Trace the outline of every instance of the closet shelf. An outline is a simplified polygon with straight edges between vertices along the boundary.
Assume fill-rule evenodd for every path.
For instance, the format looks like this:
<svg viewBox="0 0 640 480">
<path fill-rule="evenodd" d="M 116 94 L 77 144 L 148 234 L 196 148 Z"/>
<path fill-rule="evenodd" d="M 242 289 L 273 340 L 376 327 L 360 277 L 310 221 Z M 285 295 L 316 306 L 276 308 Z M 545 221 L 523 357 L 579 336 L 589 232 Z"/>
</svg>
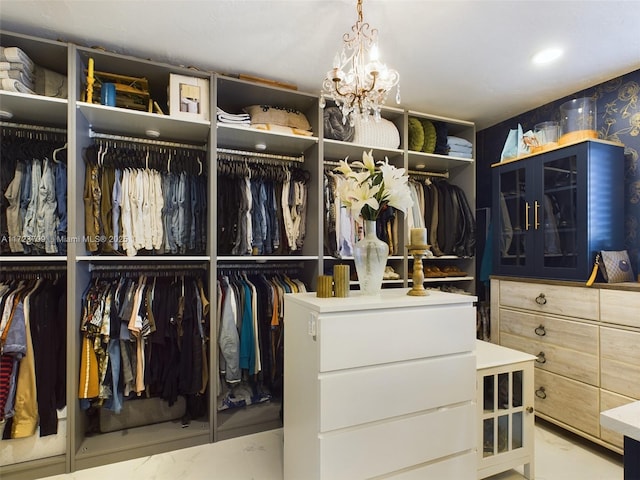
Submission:
<svg viewBox="0 0 640 480">
<path fill-rule="evenodd" d="M 313 260 L 313 261 L 317 261 L 319 257 L 312 255 L 291 255 L 269 256 L 238 256 L 229 255 L 225 256 L 216 256 L 217 262 L 245 262 L 249 265 L 253 263 L 265 263 L 275 261 L 284 261 L 289 262 Z M 224 268 L 224 263 L 220 264 Z"/>
<path fill-rule="evenodd" d="M 266 131 L 244 126 L 231 125 L 222 123 L 216 123 L 218 147 L 238 149 L 243 149 L 256 150 L 256 144 L 264 144 L 268 152 L 274 153 L 300 155 L 304 153 L 310 147 L 318 143 L 318 138 L 314 136 L 307 136 Z"/>
<path fill-rule="evenodd" d="M 361 160 L 363 151 L 367 151 L 372 150 L 374 158 L 382 161 L 386 156 L 390 159 L 403 155 L 403 149 L 393 149 L 373 147 L 365 145 L 329 139 L 323 139 L 324 153 L 324 158 L 328 160 L 344 160 L 347 155 L 349 156 L 349 161 Z"/>
<path fill-rule="evenodd" d="M 91 104 L 84 102 L 78 102 L 77 107 L 90 124 L 93 131 L 105 133 L 119 134 L 143 138 L 147 138 L 146 131 L 151 129 L 160 132 L 160 139 L 181 141 L 202 144 L 207 144 L 211 125 L 209 121 L 187 120 L 179 119 L 166 115 L 130 110 L 122 108 Z"/>
<path fill-rule="evenodd" d="M 27 255 L 17 256 L 19 255 L 5 256 L 3 254 L 0 258 L 0 263 L 35 263 L 40 264 L 49 262 L 64 263 L 67 261 L 67 256 L 57 256 L 51 255 L 35 256 Z"/>
<path fill-rule="evenodd" d="M 0 91 L 0 109 L 9 112 L 13 115 L 10 121 L 29 123 L 40 125 L 48 125 L 66 128 L 67 120 L 67 109 L 68 101 L 64 99 L 6 91 Z"/>
<path fill-rule="evenodd" d="M 409 161 L 408 164 L 410 170 L 417 170 L 417 165 L 423 164 L 426 170 L 433 170 L 437 172 L 443 172 L 460 167 L 472 166 L 474 163 L 474 159 L 463 158 L 454 156 L 436 154 L 432 154 L 414 151 L 409 151 L 408 156 Z"/>
</svg>

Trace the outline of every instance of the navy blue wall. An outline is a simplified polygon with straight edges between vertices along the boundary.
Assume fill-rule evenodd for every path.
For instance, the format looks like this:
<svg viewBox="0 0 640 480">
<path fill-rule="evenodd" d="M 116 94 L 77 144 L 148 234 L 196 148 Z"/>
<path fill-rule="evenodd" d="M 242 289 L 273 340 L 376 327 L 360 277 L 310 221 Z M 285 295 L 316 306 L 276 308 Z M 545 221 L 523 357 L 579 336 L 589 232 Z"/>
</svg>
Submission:
<svg viewBox="0 0 640 480">
<path fill-rule="evenodd" d="M 478 209 L 491 207 L 491 164 L 499 162 L 501 152 L 509 130 L 516 128 L 519 122 L 522 126 L 524 131 L 532 130 L 537 123 L 549 120 L 559 120 L 559 106 L 564 102 L 573 98 L 588 97 L 596 98 L 597 104 L 597 126 L 600 138 L 620 142 L 625 145 L 625 210 L 624 214 L 625 232 L 625 245 L 630 254 L 635 273 L 639 274 L 640 260 L 640 168 L 639 163 L 640 141 L 640 69 L 591 88 L 557 100 L 478 132 L 477 137 L 477 153 L 476 157 L 477 179 L 476 205 Z M 480 267 L 485 244 L 484 239 L 478 239 L 478 263 Z M 481 279 L 489 273 L 485 271 Z"/>
</svg>

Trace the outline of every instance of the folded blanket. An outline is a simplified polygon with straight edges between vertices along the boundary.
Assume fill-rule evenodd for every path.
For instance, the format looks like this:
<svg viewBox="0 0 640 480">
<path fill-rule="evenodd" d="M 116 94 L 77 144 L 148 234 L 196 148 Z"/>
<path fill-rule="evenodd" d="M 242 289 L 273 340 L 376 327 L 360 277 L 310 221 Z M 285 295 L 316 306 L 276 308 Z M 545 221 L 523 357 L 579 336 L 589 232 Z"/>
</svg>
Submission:
<svg viewBox="0 0 640 480">
<path fill-rule="evenodd" d="M 22 63 L 5 61 L 0 61 L 0 71 L 10 70 L 14 70 L 24 72 L 26 72 L 31 75 L 35 73 Z"/>
<path fill-rule="evenodd" d="M 8 78 L 3 78 L 5 79 L 1 79 L 1 83 L 0 86 L 2 90 L 17 92 L 22 93 L 35 94 L 35 92 L 24 85 L 20 81 Z"/>
<path fill-rule="evenodd" d="M 472 148 L 470 145 L 469 147 L 460 145 L 453 144 L 449 144 L 449 148 L 453 151 L 454 150 L 460 152 L 468 153 L 472 153 Z"/>
<path fill-rule="evenodd" d="M 27 54 L 18 47 L 2 47 L 0 50 L 0 61 L 6 61 L 11 62 L 20 63 L 24 64 L 26 68 L 32 71 L 34 70 L 34 64 Z"/>
<path fill-rule="evenodd" d="M 343 118 L 342 111 L 337 107 L 326 107 L 323 112 L 323 120 L 324 130 L 323 134 L 325 138 L 349 142 L 353 141 L 355 132 L 355 128 L 351 125 L 349 121 L 343 122 Z"/>
<path fill-rule="evenodd" d="M 459 145 L 463 146 L 472 147 L 472 143 L 466 139 L 454 136 L 447 136 L 447 142 L 452 148 L 454 144 L 455 145 Z"/>
<path fill-rule="evenodd" d="M 448 155 L 462 158 L 472 158 L 472 154 L 471 153 L 463 152 L 458 152 L 451 150 L 450 150 Z"/>
<path fill-rule="evenodd" d="M 33 90 L 35 85 L 34 80 L 23 72 L 14 70 L 0 70 L 0 78 L 7 78 L 17 80 L 19 81 L 27 87 Z"/>
</svg>

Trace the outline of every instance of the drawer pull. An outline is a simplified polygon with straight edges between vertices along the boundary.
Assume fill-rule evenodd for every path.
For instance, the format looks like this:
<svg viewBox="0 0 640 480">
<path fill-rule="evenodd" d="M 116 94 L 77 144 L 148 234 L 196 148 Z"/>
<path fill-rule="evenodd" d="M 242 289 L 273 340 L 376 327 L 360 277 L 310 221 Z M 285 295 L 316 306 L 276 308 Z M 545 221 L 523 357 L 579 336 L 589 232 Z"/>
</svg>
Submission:
<svg viewBox="0 0 640 480">
<path fill-rule="evenodd" d="M 536 396 L 541 399 L 546 399 L 547 396 L 544 387 L 541 387 L 535 391 Z"/>
<path fill-rule="evenodd" d="M 546 363 L 546 360 L 545 353 L 542 351 L 537 355 L 536 362 L 542 364 Z"/>
<path fill-rule="evenodd" d="M 544 336 L 546 335 L 546 331 L 544 325 L 541 324 L 534 330 L 535 334 L 539 336 Z"/>
<path fill-rule="evenodd" d="M 527 408 L 526 406 L 526 412 L 530 414 L 534 412 L 534 408 L 532 406 L 528 406 Z"/>
<path fill-rule="evenodd" d="M 541 305 L 545 305 L 547 302 L 546 298 L 544 293 L 540 293 L 539 295 L 535 300 L 537 304 Z"/>
</svg>

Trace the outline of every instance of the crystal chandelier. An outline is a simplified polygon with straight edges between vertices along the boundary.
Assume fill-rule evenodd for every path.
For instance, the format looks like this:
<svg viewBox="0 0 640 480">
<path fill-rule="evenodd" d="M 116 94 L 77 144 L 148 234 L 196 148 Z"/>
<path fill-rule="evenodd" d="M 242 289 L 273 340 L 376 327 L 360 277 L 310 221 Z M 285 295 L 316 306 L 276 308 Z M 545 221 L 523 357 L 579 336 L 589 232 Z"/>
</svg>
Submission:
<svg viewBox="0 0 640 480">
<path fill-rule="evenodd" d="M 378 30 L 370 27 L 369 23 L 363 22 L 362 5 L 362 0 L 357 1 L 357 11 L 358 17 L 350 32 L 343 34 L 343 47 L 335 56 L 333 67 L 328 73 L 323 82 L 323 88 L 321 98 L 321 105 L 324 109 L 324 95 L 330 96 L 342 110 L 344 123 L 348 119 L 353 126 L 356 114 L 366 119 L 372 113 L 375 120 L 380 120 L 380 108 L 384 103 L 390 90 L 397 85 L 396 94 L 396 102 L 400 104 L 399 75 L 397 71 L 388 67 L 379 60 L 377 40 Z"/>
</svg>

